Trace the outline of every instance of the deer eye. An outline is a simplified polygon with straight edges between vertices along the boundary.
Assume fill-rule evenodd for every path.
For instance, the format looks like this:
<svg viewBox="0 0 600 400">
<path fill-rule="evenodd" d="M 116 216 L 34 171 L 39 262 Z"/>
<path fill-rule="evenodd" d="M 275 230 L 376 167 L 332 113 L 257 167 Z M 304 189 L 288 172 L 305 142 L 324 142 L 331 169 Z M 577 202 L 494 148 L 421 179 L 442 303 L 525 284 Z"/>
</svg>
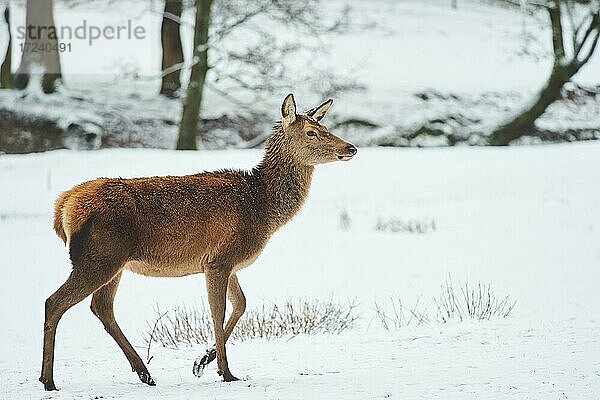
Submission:
<svg viewBox="0 0 600 400">
<path fill-rule="evenodd" d="M 307 131 L 307 135 L 310 137 L 315 137 L 317 136 L 316 132 L 311 130 L 312 131 Z"/>
</svg>

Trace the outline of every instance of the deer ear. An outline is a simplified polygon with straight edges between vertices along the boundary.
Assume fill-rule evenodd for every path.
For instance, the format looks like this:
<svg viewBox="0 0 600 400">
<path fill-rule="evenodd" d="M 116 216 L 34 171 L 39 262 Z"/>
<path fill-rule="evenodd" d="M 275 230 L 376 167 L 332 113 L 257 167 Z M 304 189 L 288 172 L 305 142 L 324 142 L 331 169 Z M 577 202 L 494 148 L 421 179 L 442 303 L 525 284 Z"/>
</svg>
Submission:
<svg viewBox="0 0 600 400">
<path fill-rule="evenodd" d="M 324 117 L 333 103 L 333 99 L 330 98 L 321 104 L 316 107 L 313 108 L 305 113 L 318 121 L 320 121 Z"/>
<path fill-rule="evenodd" d="M 283 119 L 282 120 L 284 127 L 292 124 L 296 119 L 296 106 L 293 94 L 289 93 L 286 97 L 283 102 L 281 110 Z"/>
</svg>

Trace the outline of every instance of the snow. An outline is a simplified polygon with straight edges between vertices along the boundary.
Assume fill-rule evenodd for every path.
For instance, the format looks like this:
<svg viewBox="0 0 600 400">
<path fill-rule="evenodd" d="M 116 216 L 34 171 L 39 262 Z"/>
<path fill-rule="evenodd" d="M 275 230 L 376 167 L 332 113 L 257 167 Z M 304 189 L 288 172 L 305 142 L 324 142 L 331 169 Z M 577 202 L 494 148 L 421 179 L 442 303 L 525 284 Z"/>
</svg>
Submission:
<svg viewBox="0 0 600 400">
<path fill-rule="evenodd" d="M 179 152 L 152 150 L 53 151 L 48 153 L 0 157 L 0 280 L 2 287 L 0 294 L 0 399 L 146 399 L 150 398 L 339 399 L 392 398 L 415 399 L 559 399 L 594 398 L 600 391 L 600 304 L 597 285 L 600 280 L 600 211 L 600 144 L 591 142 L 581 144 L 503 148 L 403 149 L 360 149 L 354 161 L 318 166 L 308 201 L 299 215 L 274 236 L 254 265 L 238 273 L 250 307 L 269 301 L 305 297 L 357 300 L 362 318 L 357 328 L 335 336 L 323 335 L 229 343 L 228 354 L 232 372 L 245 381 L 221 383 L 212 363 L 199 380 L 192 373 L 193 362 L 209 345 L 170 351 L 153 344 L 149 369 L 158 385 L 151 388 L 139 382 L 122 353 L 89 310 L 89 299 L 74 307 L 62 319 L 56 336 L 55 382 L 61 391 L 47 394 L 39 382 L 44 299 L 65 280 L 70 268 L 66 250 L 51 228 L 52 202 L 58 193 L 83 180 L 101 176 L 142 176 L 190 173 L 224 167 L 251 167 L 262 157 L 259 150 Z M 420 296 L 427 303 L 450 274 L 454 281 L 489 282 L 498 295 L 509 295 L 518 303 L 509 318 L 487 321 L 411 326 L 395 331 L 384 331 L 375 319 L 374 304 L 398 295 L 409 304 Z M 125 272 L 116 300 L 116 318 L 144 360 L 147 352 L 142 337 L 158 303 L 163 311 L 181 303 L 192 304 L 206 298 L 202 275 L 176 279 L 152 279 Z M 425 234 L 396 233 L 375 231 L 378 219 L 435 219 L 436 230 Z"/>
</svg>

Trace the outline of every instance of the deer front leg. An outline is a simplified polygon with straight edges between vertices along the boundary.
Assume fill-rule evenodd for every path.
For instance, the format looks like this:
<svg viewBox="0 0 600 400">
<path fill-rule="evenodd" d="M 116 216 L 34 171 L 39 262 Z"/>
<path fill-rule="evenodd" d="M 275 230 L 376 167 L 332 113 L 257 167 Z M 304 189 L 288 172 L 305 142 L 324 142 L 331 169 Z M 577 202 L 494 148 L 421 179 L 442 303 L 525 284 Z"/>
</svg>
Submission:
<svg viewBox="0 0 600 400">
<path fill-rule="evenodd" d="M 212 315 L 215 335 L 215 344 L 218 369 L 218 373 L 222 376 L 224 381 L 229 382 L 239 380 L 232 375 L 229 369 L 226 355 L 225 342 L 225 332 L 223 327 L 225 314 L 227 285 L 230 273 L 229 269 L 222 266 L 218 266 L 205 271 L 206 282 L 208 294 L 208 299 Z"/>
<path fill-rule="evenodd" d="M 232 305 L 232 312 L 224 329 L 225 341 L 226 343 L 241 316 L 244 314 L 246 307 L 246 299 L 234 272 L 229 276 L 227 290 L 227 297 L 230 301 Z M 211 348 L 207 349 L 205 353 L 197 358 L 193 367 L 193 374 L 198 377 L 202 376 L 206 366 L 216 359 L 216 347 L 212 346 Z"/>
</svg>

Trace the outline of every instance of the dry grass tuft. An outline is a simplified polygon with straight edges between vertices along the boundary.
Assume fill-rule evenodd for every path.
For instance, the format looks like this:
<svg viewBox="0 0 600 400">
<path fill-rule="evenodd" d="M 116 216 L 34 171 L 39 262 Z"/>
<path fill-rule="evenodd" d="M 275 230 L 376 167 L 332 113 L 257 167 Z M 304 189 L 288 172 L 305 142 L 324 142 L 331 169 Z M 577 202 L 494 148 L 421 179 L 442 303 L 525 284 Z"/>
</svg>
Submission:
<svg viewBox="0 0 600 400">
<path fill-rule="evenodd" d="M 389 301 L 390 306 L 388 311 L 387 311 L 375 301 L 375 310 L 377 318 L 386 330 L 397 330 L 403 327 L 416 324 L 417 325 L 427 324 L 430 322 L 428 310 L 420 302 L 420 298 L 416 301 L 414 306 L 405 306 L 399 298 L 398 299 L 390 298 Z"/>
<path fill-rule="evenodd" d="M 517 303 L 508 296 L 498 297 L 489 285 L 478 282 L 474 285 L 466 283 L 458 285 L 458 290 L 454 285 L 449 277 L 441 286 L 440 294 L 433 298 L 433 309 L 422 304 L 419 298 L 414 306 L 405 306 L 401 299 L 390 298 L 389 304 L 385 307 L 375 302 L 375 315 L 385 330 L 396 330 L 406 326 L 426 324 L 431 322 L 446 323 L 452 320 L 462 321 L 467 320 L 488 320 L 496 317 L 505 318 L 509 316 Z"/>
<path fill-rule="evenodd" d="M 431 218 L 415 219 L 410 219 L 390 218 L 386 219 L 378 218 L 375 228 L 376 231 L 398 233 L 398 232 L 424 234 L 432 232 L 436 230 L 436 225 L 435 220 Z"/>
<path fill-rule="evenodd" d="M 509 296 L 497 297 L 490 285 L 477 282 L 473 287 L 467 283 L 459 284 L 459 291 L 455 290 L 451 280 L 447 279 L 445 283 L 441 285 L 441 294 L 433 300 L 437 307 L 436 318 L 439 322 L 445 323 L 452 319 L 456 319 L 462 321 L 466 319 L 479 320 L 488 320 L 494 317 L 506 318 L 511 313 L 515 306 L 516 302 L 511 300 Z"/>
<path fill-rule="evenodd" d="M 330 301 L 324 301 L 313 299 L 302 299 L 300 300 L 287 300 L 281 305 L 270 303 L 264 303 L 261 307 L 249 310 L 245 313 L 236 326 L 232 334 L 231 339 L 239 341 L 256 338 L 270 339 L 287 336 L 295 336 L 301 334 L 338 334 L 353 327 L 358 319 L 355 302 L 348 302 L 347 306 Z M 163 314 L 157 309 L 158 318 L 153 322 L 148 324 L 148 330 L 144 338 L 148 346 L 154 341 L 167 348 L 178 348 L 185 345 L 204 344 L 211 344 L 214 338 L 212 320 L 209 308 L 202 302 L 200 305 L 189 307 L 181 306 Z"/>
</svg>

